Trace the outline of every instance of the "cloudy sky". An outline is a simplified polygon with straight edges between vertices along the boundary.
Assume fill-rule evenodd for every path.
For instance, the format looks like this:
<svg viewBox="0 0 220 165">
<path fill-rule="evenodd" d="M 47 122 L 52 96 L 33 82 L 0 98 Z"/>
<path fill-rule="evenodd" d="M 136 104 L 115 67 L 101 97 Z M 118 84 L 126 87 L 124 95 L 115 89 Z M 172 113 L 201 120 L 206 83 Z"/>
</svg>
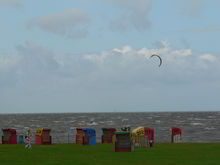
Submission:
<svg viewBox="0 0 220 165">
<path fill-rule="evenodd" d="M 0 0 L 0 113 L 82 112 L 161 111 L 207 111 L 220 110 L 220 36 L 219 10 L 220 4 L 219 0 L 105 0 L 39 0 L 35 1 L 25 0 Z M 156 57 L 150 58 L 151 54 L 159 54 L 163 60 L 162 66 L 158 67 L 159 62 Z"/>
</svg>

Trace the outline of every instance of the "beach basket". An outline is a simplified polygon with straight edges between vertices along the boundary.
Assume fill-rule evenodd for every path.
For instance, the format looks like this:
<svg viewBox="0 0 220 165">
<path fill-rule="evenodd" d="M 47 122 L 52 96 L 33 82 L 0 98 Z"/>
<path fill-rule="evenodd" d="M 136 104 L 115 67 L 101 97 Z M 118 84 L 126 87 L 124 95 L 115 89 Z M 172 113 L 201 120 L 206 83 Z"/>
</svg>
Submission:
<svg viewBox="0 0 220 165">
<path fill-rule="evenodd" d="M 130 152 L 134 151 L 134 147 L 133 146 L 130 132 L 116 132 L 116 138 L 114 146 L 115 144 L 115 152 Z"/>
<path fill-rule="evenodd" d="M 19 137 L 19 144 L 24 144 L 24 137 L 25 136 L 21 135 Z"/>
</svg>

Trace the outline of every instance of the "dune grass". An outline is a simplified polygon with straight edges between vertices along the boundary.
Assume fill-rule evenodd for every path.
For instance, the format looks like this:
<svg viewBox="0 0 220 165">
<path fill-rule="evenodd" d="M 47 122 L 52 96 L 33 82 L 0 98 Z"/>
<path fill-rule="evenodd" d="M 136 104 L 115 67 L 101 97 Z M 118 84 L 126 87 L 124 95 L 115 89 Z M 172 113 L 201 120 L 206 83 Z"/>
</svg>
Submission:
<svg viewBox="0 0 220 165">
<path fill-rule="evenodd" d="M 134 152 L 126 153 L 113 152 L 112 145 L 106 144 L 98 144 L 95 146 L 87 146 L 72 144 L 64 144 L 42 145 L 33 145 L 33 148 L 30 150 L 24 149 L 24 145 L 0 145 L 0 165 L 126 165 L 170 165 L 219 165 L 220 161 L 220 143 L 190 143 L 170 144 L 166 143 L 164 144 L 157 144 L 152 148 L 138 149 Z"/>
</svg>

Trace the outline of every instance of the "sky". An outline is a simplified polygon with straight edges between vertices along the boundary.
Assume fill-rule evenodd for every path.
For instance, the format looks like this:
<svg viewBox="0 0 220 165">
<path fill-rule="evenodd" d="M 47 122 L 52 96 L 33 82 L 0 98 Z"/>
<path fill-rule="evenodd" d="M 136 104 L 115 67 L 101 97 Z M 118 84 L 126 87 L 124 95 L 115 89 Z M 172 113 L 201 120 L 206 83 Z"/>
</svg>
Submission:
<svg viewBox="0 0 220 165">
<path fill-rule="evenodd" d="M 39 0 L 35 1 L 25 0 L 0 0 L 0 107 L 0 113 L 19 113 L 82 112 L 101 112 L 186 111 L 220 111 L 220 105 L 220 36 L 220 24 L 219 20 L 220 12 L 220 1 L 216 0 L 107 0 Z M 153 53 L 161 56 L 163 63 L 159 68 L 159 61 L 157 57 L 150 58 Z"/>
</svg>

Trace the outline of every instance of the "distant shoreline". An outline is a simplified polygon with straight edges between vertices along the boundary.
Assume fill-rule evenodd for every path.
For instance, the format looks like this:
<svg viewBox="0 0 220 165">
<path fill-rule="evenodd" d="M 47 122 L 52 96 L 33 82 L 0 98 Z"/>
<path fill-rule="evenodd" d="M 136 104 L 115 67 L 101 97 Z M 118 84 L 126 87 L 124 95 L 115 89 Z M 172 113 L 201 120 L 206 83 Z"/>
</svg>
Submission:
<svg viewBox="0 0 220 165">
<path fill-rule="evenodd" d="M 23 115 L 27 114 L 27 115 L 31 114 L 29 115 L 36 114 L 48 114 L 46 115 L 51 114 L 100 114 L 104 113 L 102 114 L 111 113 L 199 113 L 204 112 L 202 113 L 215 112 L 220 112 L 220 110 L 204 111 L 206 110 L 202 111 L 204 110 L 198 111 L 189 111 L 185 110 L 187 111 L 120 111 L 104 112 L 42 112 L 36 113 L 38 112 L 29 113 L 31 112 L 27 113 L 22 113 L 24 112 L 18 113 L 19 112 L 13 113 L 0 113 L 0 115 Z"/>
</svg>

